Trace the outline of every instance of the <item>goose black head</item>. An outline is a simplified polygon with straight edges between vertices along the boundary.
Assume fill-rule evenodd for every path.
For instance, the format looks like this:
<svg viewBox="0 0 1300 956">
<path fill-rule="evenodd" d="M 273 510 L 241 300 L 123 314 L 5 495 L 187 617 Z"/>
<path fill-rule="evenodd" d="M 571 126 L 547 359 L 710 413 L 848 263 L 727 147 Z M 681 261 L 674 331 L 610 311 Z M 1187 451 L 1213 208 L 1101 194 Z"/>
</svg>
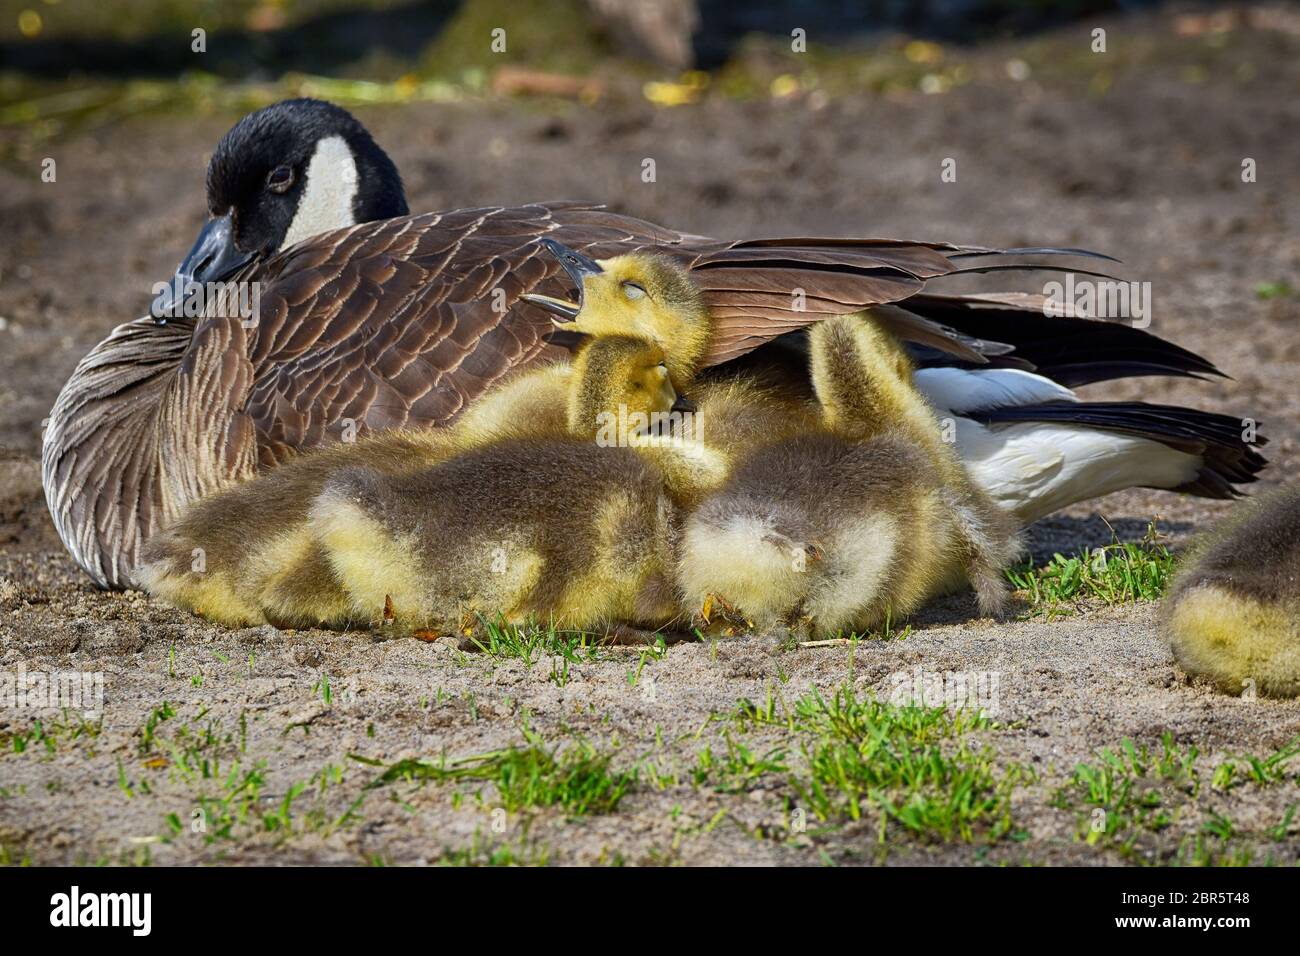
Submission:
<svg viewBox="0 0 1300 956">
<path fill-rule="evenodd" d="M 209 164 L 206 183 L 209 218 L 169 286 L 156 297 L 152 313 L 160 322 L 177 315 L 189 288 L 227 280 L 244 266 L 319 233 L 360 223 L 405 215 L 408 211 L 400 176 L 391 160 L 350 113 L 328 102 L 295 98 L 274 104 L 243 117 L 219 142 Z"/>
</svg>

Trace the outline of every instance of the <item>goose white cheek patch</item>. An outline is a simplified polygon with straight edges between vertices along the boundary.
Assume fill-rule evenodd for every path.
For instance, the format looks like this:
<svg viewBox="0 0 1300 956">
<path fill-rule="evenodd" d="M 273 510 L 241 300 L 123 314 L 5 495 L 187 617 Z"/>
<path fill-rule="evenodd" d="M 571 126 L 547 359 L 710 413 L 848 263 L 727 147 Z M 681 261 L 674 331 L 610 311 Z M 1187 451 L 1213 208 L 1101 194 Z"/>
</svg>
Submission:
<svg viewBox="0 0 1300 956">
<path fill-rule="evenodd" d="M 341 136 L 329 136 L 318 142 L 307 169 L 306 181 L 295 215 L 280 247 L 283 249 L 312 236 L 332 230 L 355 225 L 354 202 L 358 186 L 358 176 L 356 164 L 350 148 Z"/>
</svg>

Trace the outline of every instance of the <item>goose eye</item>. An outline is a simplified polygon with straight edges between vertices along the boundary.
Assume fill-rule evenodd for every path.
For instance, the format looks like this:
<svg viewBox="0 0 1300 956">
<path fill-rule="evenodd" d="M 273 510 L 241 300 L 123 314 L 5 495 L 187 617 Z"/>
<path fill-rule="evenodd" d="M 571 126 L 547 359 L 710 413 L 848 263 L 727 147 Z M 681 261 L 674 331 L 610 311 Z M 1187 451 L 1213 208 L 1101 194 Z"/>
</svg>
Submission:
<svg viewBox="0 0 1300 956">
<path fill-rule="evenodd" d="M 625 297 L 629 300 L 636 300 L 645 297 L 646 293 L 645 289 L 640 285 L 634 282 L 627 280 L 622 283 L 622 287 Z"/>
<path fill-rule="evenodd" d="M 294 183 L 294 172 L 291 166 L 281 164 L 271 171 L 267 179 L 267 187 L 274 192 L 281 193 L 285 192 Z"/>
</svg>

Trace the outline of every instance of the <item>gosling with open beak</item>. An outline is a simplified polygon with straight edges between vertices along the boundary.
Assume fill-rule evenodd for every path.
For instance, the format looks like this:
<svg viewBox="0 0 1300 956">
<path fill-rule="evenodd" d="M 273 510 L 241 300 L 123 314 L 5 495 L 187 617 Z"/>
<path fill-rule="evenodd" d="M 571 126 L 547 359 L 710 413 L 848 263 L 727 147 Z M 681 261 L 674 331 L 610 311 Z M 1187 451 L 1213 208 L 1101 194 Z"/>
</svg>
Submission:
<svg viewBox="0 0 1300 956">
<path fill-rule="evenodd" d="M 524 293 L 522 298 L 568 320 L 574 320 L 581 310 L 583 303 L 583 292 L 584 282 L 587 277 L 602 274 L 604 270 L 595 260 L 573 250 L 550 238 L 540 238 L 536 241 L 558 260 L 577 288 L 577 302 L 537 293 Z"/>
</svg>

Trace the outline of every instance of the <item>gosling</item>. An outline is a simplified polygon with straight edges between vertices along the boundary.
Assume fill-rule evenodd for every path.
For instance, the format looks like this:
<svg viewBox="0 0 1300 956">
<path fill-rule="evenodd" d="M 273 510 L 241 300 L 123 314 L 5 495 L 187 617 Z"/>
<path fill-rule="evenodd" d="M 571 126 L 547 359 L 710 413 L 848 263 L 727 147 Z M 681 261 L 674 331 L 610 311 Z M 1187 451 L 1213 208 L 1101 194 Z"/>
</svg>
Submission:
<svg viewBox="0 0 1300 956">
<path fill-rule="evenodd" d="M 664 253 L 638 252 L 595 261 L 548 238 L 541 243 L 557 257 L 577 286 L 578 302 L 532 293 L 523 297 L 566 320 L 554 320 L 558 334 L 570 339 L 630 334 L 655 343 L 663 350 L 672 386 L 691 395 L 697 412 L 682 421 L 680 437 L 705 443 L 722 461 L 737 462 L 766 442 L 803 433 L 819 427 L 820 411 L 807 393 L 772 368 L 757 374 L 745 371 L 699 377 L 714 335 L 713 319 L 701 295 L 684 268 Z M 480 421 L 499 417 L 497 408 L 479 403 Z M 508 387 L 499 393 L 502 408 L 518 402 Z M 524 382 L 518 390 L 534 387 Z M 707 421 L 708 437 L 702 433 Z"/>
<path fill-rule="evenodd" d="M 1300 486 L 1292 486 L 1241 504 L 1193 550 L 1184 569 L 1179 573 L 1162 608 L 1162 629 L 1179 664 L 1188 674 L 1208 678 L 1225 692 L 1238 693 L 1253 688 L 1261 695 L 1277 697 L 1300 696 Z"/>
<path fill-rule="evenodd" d="M 966 579 L 974 586 L 982 614 L 1000 613 L 1007 591 L 1000 570 L 1015 552 L 1014 521 L 971 485 L 959 463 L 951 460 L 919 397 L 914 399 L 904 377 L 906 369 L 871 325 L 856 316 L 826 319 L 811 332 L 813 380 L 823 411 L 821 430 L 765 445 L 735 468 L 730 481 L 688 518 L 676 573 L 687 607 L 723 606 L 729 625 L 739 620 L 767 631 L 784 628 L 814 637 L 872 630 L 886 620 L 905 618 L 932 597 L 953 590 Z"/>
</svg>

